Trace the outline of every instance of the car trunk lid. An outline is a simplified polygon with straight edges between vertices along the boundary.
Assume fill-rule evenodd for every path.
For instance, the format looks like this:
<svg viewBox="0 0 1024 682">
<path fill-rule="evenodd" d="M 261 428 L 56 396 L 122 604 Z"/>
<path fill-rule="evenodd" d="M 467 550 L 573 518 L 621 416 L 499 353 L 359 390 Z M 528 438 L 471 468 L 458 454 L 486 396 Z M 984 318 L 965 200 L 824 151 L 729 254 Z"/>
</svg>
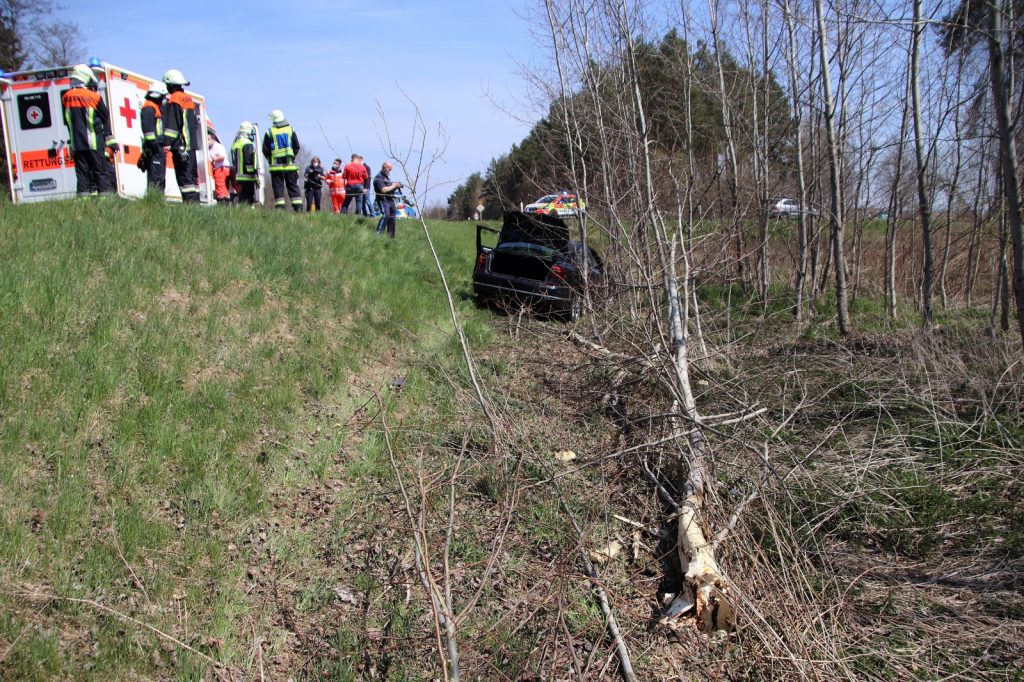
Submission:
<svg viewBox="0 0 1024 682">
<path fill-rule="evenodd" d="M 552 215 L 532 214 L 528 215 L 518 211 L 507 211 L 504 215 L 503 224 L 498 240 L 499 244 L 506 242 L 533 243 L 559 250 L 564 248 L 569 239 L 569 230 L 565 222 L 558 217 Z"/>
</svg>

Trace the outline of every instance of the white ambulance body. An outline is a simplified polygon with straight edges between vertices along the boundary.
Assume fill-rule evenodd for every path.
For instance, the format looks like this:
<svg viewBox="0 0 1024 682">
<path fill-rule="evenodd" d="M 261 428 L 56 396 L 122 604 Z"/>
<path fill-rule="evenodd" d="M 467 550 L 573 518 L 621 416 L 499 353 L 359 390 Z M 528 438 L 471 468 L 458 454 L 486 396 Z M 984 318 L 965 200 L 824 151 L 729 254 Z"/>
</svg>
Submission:
<svg viewBox="0 0 1024 682">
<path fill-rule="evenodd" d="M 69 87 L 70 66 L 5 74 L 0 81 L 0 116 L 8 154 L 7 164 L 13 202 L 18 203 L 70 198 L 76 196 L 77 184 L 61 97 Z M 121 147 L 114 160 L 117 193 L 123 197 L 142 197 L 146 190 L 146 175 L 136 166 L 142 152 L 141 107 L 150 83 L 154 80 L 106 63 L 92 67 L 99 81 L 99 92 L 109 109 L 112 132 Z M 210 172 L 206 107 L 203 95 L 188 91 L 195 102 L 200 131 L 196 146 L 200 202 L 214 204 L 214 182 Z M 168 153 L 165 194 L 168 198 L 180 200 L 181 196 Z M 262 204 L 262 189 L 257 198 Z M 224 143 L 229 149 L 231 139 Z"/>
</svg>

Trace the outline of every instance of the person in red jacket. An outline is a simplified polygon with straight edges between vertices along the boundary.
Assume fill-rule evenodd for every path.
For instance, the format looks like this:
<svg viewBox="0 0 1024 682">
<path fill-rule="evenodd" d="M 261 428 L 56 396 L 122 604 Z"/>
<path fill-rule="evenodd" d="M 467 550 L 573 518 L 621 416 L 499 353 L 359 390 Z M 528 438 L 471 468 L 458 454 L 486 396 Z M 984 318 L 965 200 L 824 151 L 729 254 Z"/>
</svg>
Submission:
<svg viewBox="0 0 1024 682">
<path fill-rule="evenodd" d="M 331 199 L 333 212 L 339 214 L 346 197 L 346 192 L 345 181 L 343 177 L 342 164 L 342 160 L 336 158 L 333 163 L 331 168 L 326 174 L 326 181 L 328 186 Z"/>
<path fill-rule="evenodd" d="M 342 176 L 345 182 L 346 197 L 342 209 L 342 213 L 348 213 L 348 205 L 355 200 L 356 215 L 364 215 L 361 206 L 361 199 L 368 185 L 369 178 L 365 168 L 361 162 L 359 154 L 352 154 L 350 162 L 344 167 Z"/>
<path fill-rule="evenodd" d="M 113 167 L 106 157 L 107 147 L 116 153 L 118 146 L 111 132 L 109 112 L 101 96 L 93 89 L 97 84 L 96 76 L 86 64 L 80 64 L 73 68 L 70 75 L 71 88 L 63 94 L 61 99 L 64 110 L 65 122 L 68 129 L 77 182 L 77 195 L 82 196 L 114 193 Z"/>
</svg>

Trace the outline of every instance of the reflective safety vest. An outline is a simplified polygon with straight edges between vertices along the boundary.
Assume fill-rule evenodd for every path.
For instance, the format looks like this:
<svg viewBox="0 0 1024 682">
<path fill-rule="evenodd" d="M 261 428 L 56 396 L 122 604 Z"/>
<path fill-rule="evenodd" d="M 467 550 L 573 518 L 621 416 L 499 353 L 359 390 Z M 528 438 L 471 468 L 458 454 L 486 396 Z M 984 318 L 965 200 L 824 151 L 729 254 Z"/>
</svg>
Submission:
<svg viewBox="0 0 1024 682">
<path fill-rule="evenodd" d="M 255 147 L 252 141 L 245 137 L 238 137 L 231 146 L 231 157 L 232 165 L 236 171 L 235 177 L 237 181 L 248 182 L 252 182 L 256 180 L 258 175 L 258 169 L 256 165 Z"/>
<path fill-rule="evenodd" d="M 143 134 L 143 139 L 148 142 L 156 142 L 163 134 L 163 125 L 161 107 L 157 103 L 147 98 L 142 105 L 140 119 L 140 123 Z"/>
<path fill-rule="evenodd" d="M 286 124 L 282 126 L 274 126 L 269 129 L 266 135 L 269 142 L 270 171 L 297 171 L 298 167 L 295 163 L 296 150 L 295 139 L 295 133 L 290 125 Z"/>
</svg>

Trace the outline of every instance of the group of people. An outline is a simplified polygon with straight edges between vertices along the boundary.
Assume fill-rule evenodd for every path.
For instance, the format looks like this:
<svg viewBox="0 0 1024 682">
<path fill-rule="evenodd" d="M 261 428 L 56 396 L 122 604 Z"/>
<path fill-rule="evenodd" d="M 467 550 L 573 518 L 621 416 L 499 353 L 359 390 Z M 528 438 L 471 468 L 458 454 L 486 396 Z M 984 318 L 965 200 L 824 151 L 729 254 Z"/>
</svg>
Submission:
<svg viewBox="0 0 1024 682">
<path fill-rule="evenodd" d="M 299 188 L 297 158 L 301 148 L 296 133 L 279 108 L 269 113 L 270 125 L 262 141 L 262 154 L 268 161 L 275 208 L 285 209 L 289 203 L 295 211 L 320 209 L 323 184 L 328 184 L 334 213 L 347 212 L 353 202 L 357 215 L 374 215 L 369 199 L 371 185 L 382 216 L 376 232 L 395 236 L 396 201 L 403 183 L 391 181 L 392 164 L 386 161 L 370 185 L 371 169 L 357 153 L 343 169 L 341 159 L 335 159 L 330 171 L 324 172 L 316 156 L 305 172 L 305 206 Z M 196 104 L 184 90 L 190 83 L 179 69 L 169 69 L 161 80 L 150 83 L 140 113 L 143 146 L 137 166 L 146 173 L 148 185 L 163 194 L 167 170 L 165 162 L 168 152 L 183 203 L 199 203 L 197 144 L 202 143 Z M 113 194 L 117 186 L 111 157 L 120 149 L 111 131 L 109 111 L 98 91 L 98 79 L 88 64 L 73 66 L 70 75 L 71 87 L 62 97 L 79 195 Z M 255 146 L 256 126 L 243 120 L 229 149 L 222 144 L 215 130 L 208 125 L 209 153 L 217 203 L 254 204 L 259 181 L 259 164 Z"/>
<path fill-rule="evenodd" d="M 350 162 L 342 168 L 342 159 L 336 157 L 330 170 L 324 171 L 319 158 L 314 156 L 304 173 L 304 182 L 307 211 L 320 211 L 323 184 L 327 185 L 331 199 L 333 213 L 348 213 L 350 205 L 354 204 L 356 215 L 371 216 L 375 214 L 370 202 L 370 179 L 372 172 L 362 155 L 352 154 Z"/>
</svg>

